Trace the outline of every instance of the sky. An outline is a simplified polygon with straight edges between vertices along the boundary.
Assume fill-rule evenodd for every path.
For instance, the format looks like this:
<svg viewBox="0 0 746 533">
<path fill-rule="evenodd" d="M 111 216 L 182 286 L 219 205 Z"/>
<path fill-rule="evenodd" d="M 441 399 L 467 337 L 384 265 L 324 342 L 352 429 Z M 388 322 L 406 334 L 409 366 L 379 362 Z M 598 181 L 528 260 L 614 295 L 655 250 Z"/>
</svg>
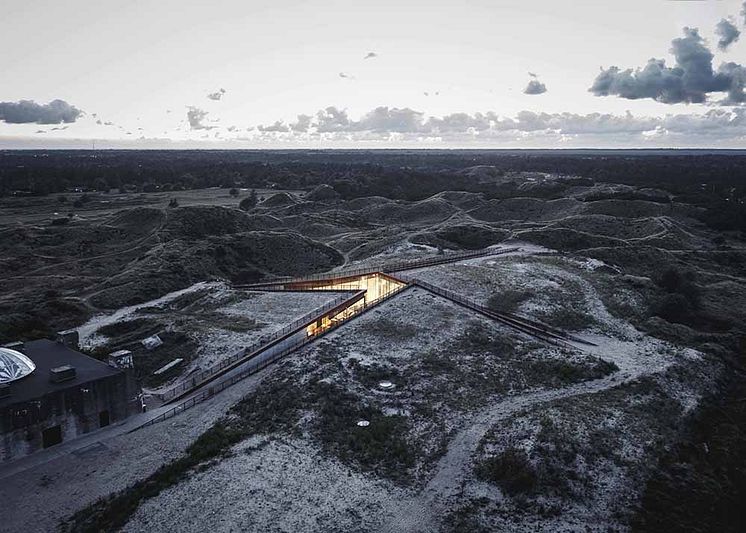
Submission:
<svg viewBox="0 0 746 533">
<path fill-rule="evenodd" d="M 194 2 L 188 0 L 82 1 L 4 0 L 0 30 L 0 148 L 357 148 L 556 148 L 675 147 L 746 148 L 746 35 L 746 4 L 741 0 L 462 0 L 458 2 L 406 0 L 258 0 Z"/>
</svg>

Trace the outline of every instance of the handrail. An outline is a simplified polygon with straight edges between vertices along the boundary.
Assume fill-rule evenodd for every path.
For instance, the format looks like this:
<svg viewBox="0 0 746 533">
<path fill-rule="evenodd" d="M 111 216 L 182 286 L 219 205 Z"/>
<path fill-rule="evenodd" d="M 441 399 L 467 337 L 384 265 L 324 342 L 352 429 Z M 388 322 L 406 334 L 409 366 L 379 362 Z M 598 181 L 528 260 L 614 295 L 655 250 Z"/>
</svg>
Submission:
<svg viewBox="0 0 746 533">
<path fill-rule="evenodd" d="M 416 278 L 409 278 L 408 282 L 446 298 L 501 322 L 511 327 L 555 345 L 563 345 L 570 346 L 566 341 L 570 340 L 594 346 L 595 344 L 544 324 L 519 316 L 495 311 L 483 305 L 468 299 L 457 293 L 437 286 Z"/>
<path fill-rule="evenodd" d="M 397 294 L 413 286 L 411 283 L 395 288 L 377 300 L 371 303 L 366 301 L 361 308 L 353 310 L 353 314 L 338 322 L 334 323 L 328 328 L 313 336 L 304 338 L 296 344 L 266 358 L 261 360 L 252 359 L 247 362 L 248 366 L 238 374 L 209 387 L 205 390 L 136 427 L 128 432 L 131 433 L 140 429 L 166 420 L 208 399 L 236 383 L 272 364 L 283 357 L 314 341 L 318 338 L 334 330 L 349 321 Z"/>
<path fill-rule="evenodd" d="M 331 280 L 339 278 L 359 276 L 367 274 L 400 272 L 462 260 L 486 256 L 499 255 L 519 250 L 517 247 L 498 249 L 486 249 L 470 252 L 462 252 L 412 261 L 402 261 L 390 264 L 382 263 L 369 267 L 364 267 L 352 270 L 343 270 L 327 272 L 298 277 L 278 277 L 270 281 L 252 284 L 233 285 L 237 288 L 248 289 L 276 286 L 285 284 L 310 281 Z"/>
<path fill-rule="evenodd" d="M 350 299 L 355 298 L 359 291 L 355 291 L 354 296 L 342 295 L 313 310 L 280 329 L 270 334 L 262 336 L 255 342 L 247 347 L 242 348 L 227 358 L 195 374 L 171 388 L 157 395 L 162 401 L 167 402 L 186 392 L 244 358 L 248 355 L 257 353 L 294 330 L 303 327 L 317 318 L 319 314 L 322 314 L 336 306 L 341 304 Z M 334 291 L 350 293 L 350 291 Z"/>
</svg>

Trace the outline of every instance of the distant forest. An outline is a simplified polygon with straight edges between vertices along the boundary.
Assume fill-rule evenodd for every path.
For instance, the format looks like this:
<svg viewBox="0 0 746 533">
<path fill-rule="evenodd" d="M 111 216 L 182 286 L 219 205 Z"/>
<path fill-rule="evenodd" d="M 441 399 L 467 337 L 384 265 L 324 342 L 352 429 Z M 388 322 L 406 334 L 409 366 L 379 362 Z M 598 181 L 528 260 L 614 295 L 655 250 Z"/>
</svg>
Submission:
<svg viewBox="0 0 746 533">
<path fill-rule="evenodd" d="M 492 175 L 497 177 L 519 172 L 542 172 L 567 176 L 566 185 L 571 186 L 589 180 L 665 189 L 675 195 L 674 201 L 686 202 L 706 209 L 702 219 L 715 229 L 746 231 L 746 155 L 740 152 L 613 151 L 430 151 L 426 150 L 334 151 L 149 151 L 0 151 L 0 197 L 14 195 L 46 195 L 76 190 L 105 192 L 114 189 L 136 192 L 152 192 L 214 187 L 309 189 L 320 184 L 330 184 L 344 199 L 377 195 L 395 199 L 418 200 L 445 190 L 480 192 L 492 197 L 517 196 L 517 190 L 476 179 L 461 171 L 474 166 L 493 166 Z M 552 187 L 531 192 L 546 198 L 562 197 L 564 187 Z"/>
</svg>

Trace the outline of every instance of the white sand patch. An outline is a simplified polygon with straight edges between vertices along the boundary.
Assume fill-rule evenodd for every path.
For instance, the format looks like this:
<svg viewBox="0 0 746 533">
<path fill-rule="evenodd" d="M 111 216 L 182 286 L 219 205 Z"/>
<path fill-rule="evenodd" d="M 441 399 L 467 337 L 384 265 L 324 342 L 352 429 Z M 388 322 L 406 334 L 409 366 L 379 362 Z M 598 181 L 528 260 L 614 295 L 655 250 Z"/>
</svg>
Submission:
<svg viewBox="0 0 746 533">
<path fill-rule="evenodd" d="M 102 327 L 131 319 L 140 309 L 150 307 L 162 307 L 177 298 L 184 295 L 203 290 L 218 290 L 227 286 L 224 282 L 199 282 L 187 288 L 169 293 L 159 298 L 144 303 L 122 308 L 109 314 L 101 314 L 93 316 L 89 321 L 77 328 L 80 338 L 81 347 L 90 349 L 105 344 L 106 338 L 95 333 Z"/>
<path fill-rule="evenodd" d="M 323 454 L 314 446 L 305 441 L 293 439 L 269 440 L 258 437 L 249 439 L 235 447 L 235 455 L 167 490 L 141 506 L 123 530 L 129 532 L 173 531 L 176 523 L 180 532 L 277 531 L 290 532 L 313 531 L 377 531 L 384 518 L 396 508 L 406 491 L 392 484 L 352 470 Z"/>
<path fill-rule="evenodd" d="M 192 362 L 190 369 L 208 367 L 229 357 L 238 351 L 259 341 L 261 337 L 275 333 L 294 321 L 302 317 L 337 297 L 341 293 L 316 291 L 314 292 L 251 292 L 247 298 L 216 309 L 218 313 L 224 314 L 227 325 L 233 317 L 249 318 L 257 321 L 257 328 L 239 332 L 221 328 L 219 324 L 214 327 L 207 328 L 198 334 L 199 349 L 197 358 Z"/>
</svg>

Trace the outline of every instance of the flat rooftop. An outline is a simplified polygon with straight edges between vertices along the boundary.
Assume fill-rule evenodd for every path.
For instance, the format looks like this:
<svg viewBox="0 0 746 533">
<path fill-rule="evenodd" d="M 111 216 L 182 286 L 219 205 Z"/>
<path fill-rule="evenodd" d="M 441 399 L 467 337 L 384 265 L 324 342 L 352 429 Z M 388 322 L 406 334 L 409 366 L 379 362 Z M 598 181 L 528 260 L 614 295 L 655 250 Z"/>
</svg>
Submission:
<svg viewBox="0 0 746 533">
<path fill-rule="evenodd" d="M 23 353 L 35 363 L 37 369 L 29 375 L 21 379 L 10 383 L 11 393 L 9 397 L 0 399 L 0 409 L 10 405 L 30 401 L 45 395 L 80 386 L 104 378 L 116 375 L 123 371 L 111 367 L 107 364 L 85 355 L 62 344 L 51 340 L 42 339 L 24 343 Z M 76 368 L 76 375 L 74 379 L 60 383 L 51 383 L 50 378 L 50 369 L 64 365 L 70 365 Z"/>
</svg>

